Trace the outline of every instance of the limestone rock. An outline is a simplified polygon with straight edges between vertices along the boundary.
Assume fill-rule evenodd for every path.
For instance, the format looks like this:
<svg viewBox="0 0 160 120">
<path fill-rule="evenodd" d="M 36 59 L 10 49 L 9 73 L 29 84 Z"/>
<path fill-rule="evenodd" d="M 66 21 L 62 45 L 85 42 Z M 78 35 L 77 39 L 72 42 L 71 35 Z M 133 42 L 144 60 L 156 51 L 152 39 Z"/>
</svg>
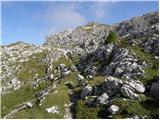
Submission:
<svg viewBox="0 0 160 120">
<path fill-rule="evenodd" d="M 102 94 L 102 95 L 98 97 L 97 102 L 102 105 L 104 105 L 108 103 L 109 101 L 108 100 L 109 98 L 107 94 L 105 93 Z"/>
<path fill-rule="evenodd" d="M 133 99 L 139 99 L 139 95 L 133 92 L 135 91 L 129 86 L 124 84 L 121 88 L 121 94 L 125 97 Z"/>
<path fill-rule="evenodd" d="M 140 81 L 136 80 L 129 80 L 124 82 L 126 83 L 124 84 L 127 84 L 132 87 L 135 91 L 139 93 L 143 93 L 145 91 L 145 87 Z"/>
<path fill-rule="evenodd" d="M 55 113 L 59 114 L 58 107 L 56 106 L 51 106 L 53 107 L 49 108 L 46 109 L 48 113 Z"/>
<path fill-rule="evenodd" d="M 32 108 L 33 106 L 34 105 L 30 102 L 27 102 L 26 105 L 27 108 Z"/>
<path fill-rule="evenodd" d="M 82 89 L 82 91 L 81 98 L 85 98 L 86 96 L 90 96 L 92 93 L 92 87 L 89 85 L 88 85 Z"/>
<path fill-rule="evenodd" d="M 118 110 L 119 112 L 119 106 L 115 105 L 111 105 L 108 109 L 108 110 L 111 114 L 115 114 Z"/>
</svg>

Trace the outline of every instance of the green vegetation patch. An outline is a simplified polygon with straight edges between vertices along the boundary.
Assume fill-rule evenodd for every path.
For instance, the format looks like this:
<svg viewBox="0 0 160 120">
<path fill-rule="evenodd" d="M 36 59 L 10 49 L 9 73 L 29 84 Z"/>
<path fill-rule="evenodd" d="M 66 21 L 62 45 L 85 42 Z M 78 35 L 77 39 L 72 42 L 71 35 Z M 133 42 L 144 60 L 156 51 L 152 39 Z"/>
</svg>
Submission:
<svg viewBox="0 0 160 120">
<path fill-rule="evenodd" d="M 141 101 L 136 101 L 129 99 L 124 100 L 120 98 L 115 100 L 114 99 L 113 104 L 114 104 L 120 107 L 120 110 L 114 115 L 113 116 L 114 119 L 121 119 L 135 116 L 136 115 L 140 116 L 138 117 L 143 117 L 147 115 L 149 119 L 150 118 L 156 118 L 158 117 L 157 113 L 158 114 L 157 104 L 158 105 L 156 101 L 151 98 L 147 98 Z M 154 114 L 153 112 L 154 110 Z"/>
<path fill-rule="evenodd" d="M 99 85 L 103 83 L 105 80 L 105 76 L 94 76 L 93 79 L 88 81 L 91 86 Z"/>
<path fill-rule="evenodd" d="M 34 95 L 39 91 L 44 89 L 52 84 L 52 83 L 48 81 L 49 82 L 39 84 L 39 86 L 35 89 L 33 89 L 31 85 L 27 85 L 20 88 L 22 89 L 19 89 L 13 92 L 1 96 L 1 106 L 2 104 L 1 116 L 3 117 L 9 113 L 11 112 L 11 109 L 12 111 L 15 107 L 16 106 L 22 103 L 22 102 L 26 102 L 26 101 L 34 99 Z"/>
<path fill-rule="evenodd" d="M 155 59 L 154 56 L 144 51 L 144 49 L 137 46 L 128 46 L 129 50 L 130 48 L 135 54 L 136 52 L 136 56 L 142 61 L 145 61 L 150 63 L 150 62 L 158 68 L 158 60 Z"/>
<path fill-rule="evenodd" d="M 15 118 L 19 119 L 17 118 L 30 119 L 47 119 L 45 118 L 49 119 L 53 118 L 62 119 L 64 117 L 65 113 L 65 108 L 64 104 L 69 104 L 68 87 L 63 84 L 58 84 L 55 90 L 51 91 L 45 98 L 41 105 L 42 106 L 35 106 L 32 108 L 28 109 L 24 109 L 20 111 L 13 115 L 12 116 L 11 118 Z M 53 106 L 57 106 L 58 108 L 59 113 L 49 113 L 45 110 L 48 108 L 51 108 Z M 58 92 L 55 92 L 56 91 Z"/>
<path fill-rule="evenodd" d="M 119 38 L 118 38 L 117 34 L 113 31 L 111 31 L 107 37 L 105 41 L 105 44 L 113 43 L 117 43 Z"/>
<path fill-rule="evenodd" d="M 145 73 L 145 77 L 142 79 L 140 80 L 145 84 L 149 84 L 153 82 L 156 78 L 157 77 L 159 76 L 159 70 L 154 68 L 146 68 L 144 69 Z"/>
<path fill-rule="evenodd" d="M 62 56 L 57 60 L 52 63 L 53 65 L 53 69 L 55 69 L 61 64 L 65 64 L 67 68 L 68 67 L 72 65 L 71 62 L 72 61 L 67 60 L 64 55 L 60 55 Z"/>
<path fill-rule="evenodd" d="M 41 78 L 45 77 L 45 70 L 47 66 L 47 65 L 41 62 L 42 58 L 43 56 L 44 58 L 45 53 L 41 52 L 42 53 L 39 53 L 32 55 L 30 60 L 21 64 L 21 67 L 18 73 L 17 72 L 17 76 L 19 79 L 20 80 L 27 82 L 29 80 L 33 80 L 34 77 L 36 73 L 38 73 L 38 77 Z"/>
<path fill-rule="evenodd" d="M 85 101 L 81 100 L 79 100 L 76 107 L 76 119 L 99 119 L 98 115 L 101 110 L 101 108 L 99 107 L 88 107 L 85 103 Z"/>
</svg>

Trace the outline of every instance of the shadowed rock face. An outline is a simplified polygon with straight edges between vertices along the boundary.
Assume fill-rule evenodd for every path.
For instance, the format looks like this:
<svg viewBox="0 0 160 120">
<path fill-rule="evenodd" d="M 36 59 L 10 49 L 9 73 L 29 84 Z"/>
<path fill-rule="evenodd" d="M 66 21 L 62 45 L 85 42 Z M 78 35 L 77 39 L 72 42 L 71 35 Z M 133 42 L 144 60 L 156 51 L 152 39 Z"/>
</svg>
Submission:
<svg viewBox="0 0 160 120">
<path fill-rule="evenodd" d="M 72 30 L 67 30 L 46 37 L 46 41 L 42 47 L 20 42 L 6 46 L 0 46 L 1 54 L 1 59 L 0 63 L 1 67 L 1 73 L 0 77 L 1 83 L 2 105 L 2 118 L 22 118 L 22 116 L 26 118 L 50 118 L 86 118 L 90 117 L 97 118 L 157 118 L 159 109 L 158 107 L 159 95 L 159 76 L 158 72 L 159 46 L 159 17 L 158 12 L 153 12 L 141 16 L 132 18 L 113 25 L 106 25 L 93 22 L 87 24 L 87 25 L 78 27 Z M 111 30 L 118 36 L 116 43 L 112 41 L 110 43 L 106 42 Z"/>
</svg>

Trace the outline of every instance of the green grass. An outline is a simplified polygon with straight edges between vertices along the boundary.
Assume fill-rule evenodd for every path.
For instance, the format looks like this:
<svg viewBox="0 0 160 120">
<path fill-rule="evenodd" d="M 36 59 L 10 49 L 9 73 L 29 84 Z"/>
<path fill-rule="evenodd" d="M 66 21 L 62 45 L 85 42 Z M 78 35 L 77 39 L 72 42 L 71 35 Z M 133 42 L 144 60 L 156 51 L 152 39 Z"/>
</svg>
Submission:
<svg viewBox="0 0 160 120">
<path fill-rule="evenodd" d="M 120 110 L 114 115 L 113 116 L 114 119 L 121 119 L 131 117 L 135 115 L 137 115 L 141 117 L 145 116 L 146 115 L 150 118 L 156 118 L 158 117 L 157 113 L 158 115 L 158 105 L 157 103 L 159 102 L 157 102 L 151 98 L 149 98 L 145 97 L 147 98 L 141 101 L 136 101 L 128 99 L 125 101 L 120 98 L 113 101 L 113 104 L 118 105 L 120 108 Z"/>
<path fill-rule="evenodd" d="M 146 115 L 148 114 L 148 110 L 144 109 L 140 104 L 138 101 L 128 100 L 125 101 L 120 99 L 118 99 L 114 101 L 113 104 L 118 105 L 120 108 L 120 110 L 112 117 L 116 119 L 118 118 L 120 119 L 130 117 L 135 115 L 142 116 Z"/>
<path fill-rule="evenodd" d="M 67 68 L 68 67 L 71 66 L 71 62 L 64 57 L 66 56 L 61 55 L 61 57 L 57 60 L 52 63 L 53 65 L 53 69 L 57 69 L 55 68 L 57 67 L 61 64 L 65 64 Z"/>
<path fill-rule="evenodd" d="M 70 58 L 71 59 L 73 64 L 75 65 L 79 63 L 80 59 L 80 56 L 77 54 L 73 54 L 75 55 L 71 55 Z"/>
<path fill-rule="evenodd" d="M 63 84 L 58 84 L 56 89 L 58 92 L 59 93 L 54 93 L 55 90 L 53 91 L 45 97 L 45 100 L 43 101 L 41 106 L 35 106 L 32 108 L 28 109 L 24 109 L 20 111 L 13 115 L 12 116 L 11 118 L 17 119 L 21 118 L 26 119 L 32 118 L 33 119 L 44 119 L 48 118 L 46 119 L 53 118 L 62 119 L 64 117 L 65 113 L 65 109 L 64 104 L 68 104 L 69 102 L 68 90 L 67 86 L 66 86 Z M 55 114 L 51 113 L 48 113 L 46 110 L 46 108 L 49 108 L 53 106 L 57 106 L 58 108 L 59 114 L 53 113 Z"/>
<path fill-rule="evenodd" d="M 146 68 L 144 69 L 145 73 L 145 77 L 142 79 L 141 80 L 144 84 L 148 84 L 152 83 L 155 79 L 155 78 L 159 76 L 159 70 L 154 68 Z"/>
<path fill-rule="evenodd" d="M 76 119 L 99 119 L 98 115 L 101 110 L 101 108 L 97 107 L 89 107 L 85 105 L 85 101 L 81 100 L 79 100 L 76 107 Z"/>
<path fill-rule="evenodd" d="M 24 109 L 11 116 L 11 118 L 31 118 L 41 119 L 50 118 L 63 118 L 65 111 L 64 104 L 68 104 L 69 103 L 68 88 L 64 83 L 68 81 L 73 82 L 74 85 L 76 85 L 78 84 L 76 79 L 77 75 L 77 73 L 71 73 L 65 78 L 61 80 L 61 83 L 58 83 L 57 86 L 56 90 L 59 92 L 55 94 L 53 94 L 54 91 L 50 93 L 42 103 L 42 106 L 36 106 L 30 109 Z M 21 89 L 18 91 L 16 91 L 10 95 L 8 94 L 7 93 L 8 97 L 4 96 L 2 100 L 2 105 L 4 106 L 8 105 L 7 109 L 6 109 L 2 112 L 4 117 L 10 110 L 14 108 L 14 106 L 23 102 L 27 100 L 30 100 L 34 98 L 33 94 L 34 95 L 37 92 L 47 87 L 44 85 L 40 85 L 42 86 L 38 89 L 34 90 L 30 88 L 31 87 Z M 54 106 L 54 105 L 58 106 L 60 113 L 61 114 L 57 114 L 47 113 L 46 108 L 48 108 Z M 9 99 L 6 103 L 4 102 L 8 99 Z M 13 97 L 15 99 L 10 99 Z M 14 97 L 17 96 L 19 97 Z M 48 85 L 50 85 L 49 83 Z"/>
<path fill-rule="evenodd" d="M 137 46 L 128 46 L 129 50 L 130 48 L 135 54 L 136 52 L 137 57 L 142 61 L 146 61 L 146 62 L 150 61 L 152 64 L 157 66 L 158 68 L 158 60 L 155 59 L 154 56 L 144 51 L 144 49 Z"/>
<path fill-rule="evenodd" d="M 92 86 L 98 85 L 102 84 L 105 80 L 105 76 L 94 76 L 93 79 L 88 81 L 88 83 Z"/>
<path fill-rule="evenodd" d="M 47 66 L 47 65 L 42 63 L 41 61 L 42 57 L 46 54 L 42 53 L 39 53 L 32 55 L 30 60 L 25 62 L 26 63 L 22 63 L 21 66 L 20 70 L 18 71 L 21 71 L 17 73 L 17 75 L 18 79 L 23 81 L 26 82 L 29 80 L 32 80 L 33 82 L 33 79 L 36 73 L 38 73 L 39 78 L 41 78 L 45 77 L 45 69 Z"/>
<path fill-rule="evenodd" d="M 38 84 L 40 85 L 35 89 L 33 89 L 31 85 L 24 86 L 21 88 L 13 92 L 9 93 L 5 95 L 2 95 L 1 98 L 2 111 L 1 112 L 2 117 L 3 117 L 9 113 L 12 109 L 14 109 L 15 106 L 22 103 L 23 102 L 34 99 L 34 95 L 39 91 L 44 89 L 48 86 L 50 86 L 51 82 L 47 82 L 47 83 Z M 5 106 L 5 109 L 3 109 L 3 106 Z"/>
</svg>

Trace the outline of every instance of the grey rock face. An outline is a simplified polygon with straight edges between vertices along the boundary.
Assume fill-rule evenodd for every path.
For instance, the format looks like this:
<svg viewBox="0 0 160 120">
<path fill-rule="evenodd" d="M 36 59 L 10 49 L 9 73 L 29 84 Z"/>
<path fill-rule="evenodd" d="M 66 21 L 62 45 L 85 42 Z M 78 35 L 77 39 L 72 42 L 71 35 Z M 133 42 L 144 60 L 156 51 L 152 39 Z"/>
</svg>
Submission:
<svg viewBox="0 0 160 120">
<path fill-rule="evenodd" d="M 155 36 L 149 38 L 143 42 L 142 42 L 141 46 L 145 49 L 145 51 L 152 54 L 156 56 L 159 56 L 159 45 L 158 47 L 159 43 L 159 39 L 158 36 L 159 35 Z"/>
<path fill-rule="evenodd" d="M 104 46 L 99 47 L 95 52 L 95 55 L 93 59 L 96 60 L 102 61 L 107 60 L 109 60 L 109 58 L 111 55 L 114 48 L 114 44 L 112 43 L 109 44 Z"/>
<path fill-rule="evenodd" d="M 142 76 L 143 76 L 143 72 L 142 65 L 138 64 L 137 61 L 138 61 L 134 56 L 132 52 L 125 48 L 119 48 L 121 49 L 116 49 L 113 54 L 114 54 L 113 59 L 113 61 L 107 66 L 105 68 L 103 72 L 104 75 L 112 75 L 118 77 L 125 77 L 126 79 L 126 75 L 128 78 L 133 78 L 139 76 L 137 77 Z"/>
</svg>

